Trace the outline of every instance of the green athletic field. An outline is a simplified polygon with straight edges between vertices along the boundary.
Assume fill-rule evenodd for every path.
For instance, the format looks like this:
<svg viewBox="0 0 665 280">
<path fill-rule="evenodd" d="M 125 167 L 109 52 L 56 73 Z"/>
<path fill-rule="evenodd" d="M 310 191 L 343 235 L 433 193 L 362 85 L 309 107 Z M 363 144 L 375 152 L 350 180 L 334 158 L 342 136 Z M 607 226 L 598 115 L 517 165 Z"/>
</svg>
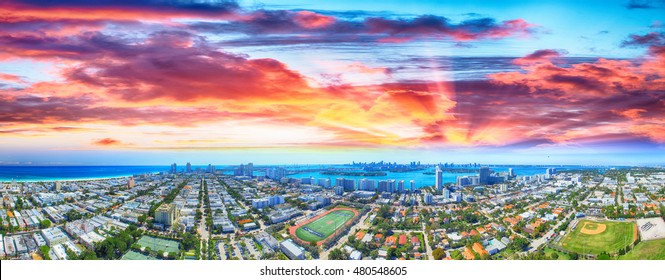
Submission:
<svg viewBox="0 0 665 280">
<path fill-rule="evenodd" d="M 156 258 L 145 255 L 142 254 L 131 250 L 130 250 L 122 256 L 121 260 L 157 260 Z"/>
<path fill-rule="evenodd" d="M 335 210 L 320 218 L 298 228 L 295 233 L 297 237 L 306 242 L 318 242 L 327 238 L 336 230 L 343 227 L 345 223 L 353 218 L 355 214 L 350 210 Z M 317 234 L 313 233 L 311 232 L 319 233 Z"/>
<path fill-rule="evenodd" d="M 137 242 L 138 245 L 142 247 L 149 247 L 153 251 L 157 252 L 157 251 L 161 250 L 168 253 L 172 252 L 177 253 L 179 252 L 179 243 L 176 241 L 158 238 L 153 237 L 145 235 L 144 234 Z"/>
<path fill-rule="evenodd" d="M 665 260 L 665 239 L 658 240 L 654 240 L 646 241 L 641 242 L 637 245 L 629 252 L 625 255 L 619 257 L 619 259 L 634 260 Z"/>
<path fill-rule="evenodd" d="M 560 245 L 567 250 L 583 254 L 593 254 L 597 255 L 604 252 L 609 253 L 614 253 L 625 247 L 633 242 L 635 231 L 633 222 L 621 222 L 605 221 L 599 222 L 587 220 L 580 220 L 576 228 L 570 232 L 560 241 Z M 603 224 L 606 227 L 604 231 L 596 234 L 590 234 L 582 233 L 583 229 L 595 231 L 602 227 Z"/>
</svg>

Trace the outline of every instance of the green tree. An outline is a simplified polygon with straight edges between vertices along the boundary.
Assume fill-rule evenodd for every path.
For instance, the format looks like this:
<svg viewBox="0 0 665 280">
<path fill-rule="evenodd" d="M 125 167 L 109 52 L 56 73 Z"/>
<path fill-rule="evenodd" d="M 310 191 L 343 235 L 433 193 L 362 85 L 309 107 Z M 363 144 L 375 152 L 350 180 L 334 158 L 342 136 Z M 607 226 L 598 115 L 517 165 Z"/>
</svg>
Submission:
<svg viewBox="0 0 665 280">
<path fill-rule="evenodd" d="M 52 225 L 51 224 L 50 220 L 46 219 L 41 221 L 40 222 L 40 227 L 43 229 L 48 228 Z"/>
<path fill-rule="evenodd" d="M 347 260 L 348 258 L 344 252 L 338 248 L 336 248 L 331 251 L 328 257 L 329 260 Z"/>
<path fill-rule="evenodd" d="M 175 252 L 169 252 L 168 254 L 168 258 L 171 259 L 176 259 L 177 256 Z"/>
<path fill-rule="evenodd" d="M 139 224 L 144 224 L 146 222 L 147 218 L 148 217 L 144 214 L 142 215 L 140 215 L 137 219 Z"/>
<path fill-rule="evenodd" d="M 599 260 L 609 260 L 611 259 L 609 254 L 605 252 L 604 252 L 600 254 L 599 254 L 597 258 Z"/>
<path fill-rule="evenodd" d="M 432 253 L 435 260 L 442 260 L 445 256 L 445 252 L 442 248 L 438 248 L 434 250 L 433 251 Z"/>
<path fill-rule="evenodd" d="M 49 255 L 50 248 L 48 246 L 44 245 L 39 248 L 42 256 L 45 260 L 51 260 L 50 256 Z"/>
<path fill-rule="evenodd" d="M 578 253 L 572 252 L 568 255 L 570 255 L 570 259 L 572 260 L 576 260 L 580 258 L 579 257 Z"/>
</svg>

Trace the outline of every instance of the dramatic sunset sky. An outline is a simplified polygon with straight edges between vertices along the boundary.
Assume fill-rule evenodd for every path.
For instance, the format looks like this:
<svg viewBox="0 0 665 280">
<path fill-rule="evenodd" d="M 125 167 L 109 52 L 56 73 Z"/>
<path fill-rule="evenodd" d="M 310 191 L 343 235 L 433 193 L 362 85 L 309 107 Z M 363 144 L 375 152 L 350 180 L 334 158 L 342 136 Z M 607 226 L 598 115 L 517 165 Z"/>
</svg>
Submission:
<svg viewBox="0 0 665 280">
<path fill-rule="evenodd" d="M 665 165 L 665 0 L 580 1 L 380 1 L 336 0 L 183 1 L 171 0 L 0 0 L 0 164 L 67 164 L 118 165 L 192 163 L 234 164 L 249 161 L 259 164 L 328 163 L 381 160 L 398 161 L 545 164 Z"/>
</svg>

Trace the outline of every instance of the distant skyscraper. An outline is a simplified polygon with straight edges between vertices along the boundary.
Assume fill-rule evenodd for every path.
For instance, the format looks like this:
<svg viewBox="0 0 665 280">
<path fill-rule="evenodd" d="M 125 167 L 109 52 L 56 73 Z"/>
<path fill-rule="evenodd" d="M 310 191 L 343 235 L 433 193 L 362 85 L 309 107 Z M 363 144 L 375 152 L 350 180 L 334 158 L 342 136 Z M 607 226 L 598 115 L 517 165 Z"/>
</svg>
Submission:
<svg viewBox="0 0 665 280">
<path fill-rule="evenodd" d="M 479 171 L 479 184 L 484 185 L 490 184 L 490 177 L 491 171 L 488 166 L 487 168 L 485 165 L 485 167 L 481 167 Z"/>
<path fill-rule="evenodd" d="M 424 194 L 424 202 L 426 205 L 430 205 L 433 204 L 433 195 L 430 193 L 428 192 Z"/>
<path fill-rule="evenodd" d="M 411 193 L 415 192 L 415 182 L 414 180 L 410 180 L 410 191 Z"/>
<path fill-rule="evenodd" d="M 171 163 L 170 173 L 174 174 L 177 173 L 177 165 L 178 164 L 174 163 L 172 165 Z"/>
<path fill-rule="evenodd" d="M 326 188 L 330 188 L 331 186 L 331 180 L 328 178 L 319 178 L 317 181 L 317 185 Z"/>
<path fill-rule="evenodd" d="M 370 191 L 376 191 L 376 182 L 375 180 L 363 178 L 364 179 L 360 179 L 359 182 L 358 186 L 359 190 Z"/>
<path fill-rule="evenodd" d="M 437 190 L 442 190 L 443 184 L 442 171 L 438 165 L 436 166 L 435 177 L 435 185 Z"/>
<path fill-rule="evenodd" d="M 508 171 L 508 173 L 510 177 L 514 177 L 515 175 L 513 168 L 509 168 Z"/>
<path fill-rule="evenodd" d="M 280 180 L 280 179 L 285 177 L 286 175 L 286 171 L 285 169 L 280 167 L 275 167 L 277 168 L 270 168 L 266 169 L 266 177 L 267 177 L 274 180 Z"/>
<path fill-rule="evenodd" d="M 390 180 L 387 181 L 387 191 L 388 193 L 392 193 L 395 192 L 396 188 L 395 180 L 390 179 Z"/>
<path fill-rule="evenodd" d="M 405 193 L 405 189 L 404 180 L 399 180 L 397 186 L 397 192 L 401 194 L 404 193 Z"/>
<path fill-rule="evenodd" d="M 246 165 L 242 164 L 237 168 L 234 171 L 234 176 L 242 176 L 253 177 L 253 163 L 249 163 Z"/>
<path fill-rule="evenodd" d="M 130 189 L 135 187 L 135 181 L 133 177 L 129 177 L 128 180 L 127 184 L 127 188 Z"/>
<path fill-rule="evenodd" d="M 245 167 L 244 174 L 243 174 L 244 176 L 253 177 L 253 163 L 248 163 Z"/>
<path fill-rule="evenodd" d="M 350 192 L 355 190 L 355 180 L 352 179 L 338 178 L 336 180 L 336 186 L 342 186 L 346 192 Z"/>
<path fill-rule="evenodd" d="M 210 164 L 209 164 L 207 168 L 207 172 L 210 173 L 215 173 L 216 169 L 216 167 Z"/>
<path fill-rule="evenodd" d="M 388 181 L 386 180 L 379 180 L 378 183 L 377 188 L 377 192 L 387 192 L 388 188 Z"/>
<path fill-rule="evenodd" d="M 55 188 L 54 188 L 56 192 L 60 192 L 62 184 L 60 181 L 56 181 L 55 184 Z"/>
<path fill-rule="evenodd" d="M 191 165 L 189 162 L 187 162 L 186 167 L 186 173 L 190 173 L 192 172 Z"/>
</svg>

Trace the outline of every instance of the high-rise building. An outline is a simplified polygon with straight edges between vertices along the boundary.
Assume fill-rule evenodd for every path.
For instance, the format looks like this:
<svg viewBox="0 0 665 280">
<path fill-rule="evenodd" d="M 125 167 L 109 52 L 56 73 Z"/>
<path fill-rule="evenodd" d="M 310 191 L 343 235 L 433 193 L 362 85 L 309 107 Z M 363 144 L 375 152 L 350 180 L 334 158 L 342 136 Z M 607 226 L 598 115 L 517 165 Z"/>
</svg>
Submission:
<svg viewBox="0 0 665 280">
<path fill-rule="evenodd" d="M 359 189 L 365 191 L 376 191 L 376 182 L 375 180 L 363 178 L 359 180 Z"/>
<path fill-rule="evenodd" d="M 177 208 L 174 204 L 163 204 L 158 207 L 155 211 L 155 222 L 162 224 L 169 227 L 175 224 L 179 218 L 179 214 Z"/>
<path fill-rule="evenodd" d="M 378 181 L 377 192 L 381 193 L 382 192 L 387 192 L 388 190 L 388 181 L 386 180 L 380 180 Z"/>
<path fill-rule="evenodd" d="M 234 176 L 242 176 L 253 177 L 253 163 L 252 163 L 245 164 L 247 165 L 242 164 L 237 168 L 234 171 Z"/>
<path fill-rule="evenodd" d="M 56 192 L 60 192 L 62 185 L 62 184 L 60 181 L 56 181 L 55 184 L 54 189 Z"/>
<path fill-rule="evenodd" d="M 127 188 L 130 189 L 135 187 L 135 181 L 133 177 L 129 177 L 128 180 L 127 184 Z"/>
<path fill-rule="evenodd" d="M 548 179 L 552 178 L 555 174 L 556 176 L 556 168 L 547 168 L 546 171 L 545 178 Z"/>
<path fill-rule="evenodd" d="M 253 163 L 249 163 L 245 166 L 244 175 L 244 176 L 253 177 Z"/>
<path fill-rule="evenodd" d="M 426 205 L 430 205 L 433 204 L 433 195 L 430 193 L 428 192 L 424 194 L 424 202 Z"/>
<path fill-rule="evenodd" d="M 310 185 L 314 185 L 316 183 L 316 179 L 313 177 L 310 177 L 306 178 L 301 178 L 301 184 Z"/>
<path fill-rule="evenodd" d="M 446 199 L 450 198 L 450 190 L 448 188 L 444 188 L 442 192 L 443 192 L 443 197 Z"/>
<path fill-rule="evenodd" d="M 509 168 L 508 170 L 508 174 L 510 177 L 514 177 L 515 175 L 513 168 Z"/>
<path fill-rule="evenodd" d="M 411 193 L 415 192 L 415 182 L 414 180 L 410 180 L 410 191 Z"/>
<path fill-rule="evenodd" d="M 405 193 L 405 189 L 404 180 L 399 180 L 397 184 L 397 192 L 401 194 L 404 193 Z"/>
<path fill-rule="evenodd" d="M 438 165 L 436 166 L 435 177 L 435 185 L 437 190 L 442 190 L 443 184 L 442 171 Z"/>
<path fill-rule="evenodd" d="M 274 180 L 280 180 L 280 179 L 285 177 L 286 175 L 286 171 L 284 168 L 280 167 L 275 167 L 277 168 L 270 168 L 266 169 L 266 177 L 267 177 Z"/>
<path fill-rule="evenodd" d="M 208 172 L 206 173 L 215 173 L 216 169 L 216 167 L 210 164 L 209 164 L 206 171 Z"/>
<path fill-rule="evenodd" d="M 396 190 L 396 184 L 395 180 L 391 179 L 387 181 L 388 185 L 387 186 L 387 192 L 390 193 L 394 193 Z"/>
<path fill-rule="evenodd" d="M 485 165 L 485 167 L 481 167 L 479 171 L 479 184 L 481 185 L 485 185 L 490 184 L 490 177 L 491 171 L 488 166 L 487 168 Z"/>
<path fill-rule="evenodd" d="M 457 185 L 461 187 L 471 185 L 471 178 L 470 180 L 469 176 L 458 176 L 457 179 Z"/>
<path fill-rule="evenodd" d="M 177 165 L 178 164 L 174 163 L 172 165 L 171 163 L 170 173 L 174 174 L 177 173 Z"/>
<path fill-rule="evenodd" d="M 334 186 L 334 191 L 336 195 L 340 196 L 343 195 L 344 191 L 344 188 L 341 186 L 336 186 L 335 188 Z"/>
<path fill-rule="evenodd" d="M 187 162 L 186 167 L 186 173 L 190 173 L 192 172 L 191 165 L 189 162 Z"/>
<path fill-rule="evenodd" d="M 331 180 L 328 178 L 319 178 L 317 181 L 317 185 L 326 188 L 330 188 L 331 186 Z"/>
<path fill-rule="evenodd" d="M 336 186 L 342 186 L 346 192 L 350 192 L 355 190 L 355 180 L 352 179 L 338 178 L 336 180 Z"/>
</svg>

